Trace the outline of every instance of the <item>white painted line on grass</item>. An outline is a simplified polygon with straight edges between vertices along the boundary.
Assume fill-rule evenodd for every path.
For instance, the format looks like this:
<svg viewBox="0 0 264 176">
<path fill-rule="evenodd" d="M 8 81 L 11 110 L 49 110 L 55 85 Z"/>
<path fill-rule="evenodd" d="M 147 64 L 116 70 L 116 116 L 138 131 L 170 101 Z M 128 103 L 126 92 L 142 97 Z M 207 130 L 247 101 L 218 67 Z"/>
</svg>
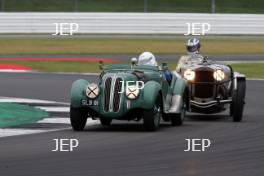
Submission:
<svg viewBox="0 0 264 176">
<path fill-rule="evenodd" d="M 264 60 L 253 61 L 249 60 L 250 61 L 240 60 L 242 61 L 236 60 L 238 61 L 217 61 L 219 62 L 229 64 L 251 64 L 260 63 L 264 63 Z"/>
<path fill-rule="evenodd" d="M 41 74 L 51 74 L 66 75 L 86 75 L 90 76 L 88 75 L 95 76 L 99 76 L 100 74 L 101 73 L 87 72 L 45 72 L 39 71 L 33 70 L 35 71 L 21 72 L 22 73 L 26 73 Z M 5 72 L 4 70 L 3 72 Z"/>
<path fill-rule="evenodd" d="M 260 78 L 246 78 L 246 80 L 261 81 L 264 81 L 264 79 Z"/>
<path fill-rule="evenodd" d="M 15 73 L 24 73 L 33 72 L 30 70 L 21 70 L 7 69 L 0 69 L 0 72 Z"/>
</svg>

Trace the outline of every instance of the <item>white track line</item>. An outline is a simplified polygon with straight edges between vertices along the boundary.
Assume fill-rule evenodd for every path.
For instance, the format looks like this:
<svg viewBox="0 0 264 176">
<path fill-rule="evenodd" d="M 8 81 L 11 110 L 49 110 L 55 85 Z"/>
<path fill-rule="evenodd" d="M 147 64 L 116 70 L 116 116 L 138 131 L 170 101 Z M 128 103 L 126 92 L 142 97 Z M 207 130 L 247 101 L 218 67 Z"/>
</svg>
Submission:
<svg viewBox="0 0 264 176">
<path fill-rule="evenodd" d="M 47 123 L 62 124 L 70 124 L 70 118 L 47 118 L 43 119 L 37 122 L 38 123 Z"/>
<path fill-rule="evenodd" d="M 0 104 L 1 102 L 16 103 L 22 103 L 37 104 L 56 104 L 65 105 L 69 105 L 69 103 L 62 102 L 50 101 L 46 100 L 32 99 L 21 98 L 5 97 L 0 97 Z"/>
<path fill-rule="evenodd" d="M 12 136 L 21 135 L 30 134 L 37 133 L 41 133 L 47 131 L 45 130 L 38 130 L 22 129 L 9 129 L 11 128 L 1 129 L 0 127 L 0 137 Z"/>
<path fill-rule="evenodd" d="M 64 107 L 69 105 L 68 103 L 51 101 L 35 99 L 16 98 L 8 97 L 0 97 L 0 102 L 13 103 L 29 104 L 33 106 L 34 108 L 34 104 L 40 104 L 44 106 L 39 106 L 39 108 L 49 112 L 69 112 L 69 107 Z M 51 129 L 47 129 L 39 128 L 33 129 L 29 127 L 22 128 L 20 127 L 18 128 L 14 127 L 12 128 L 0 128 L 0 137 L 12 136 L 21 135 L 31 134 L 47 132 L 53 131 L 57 131 L 67 129 L 71 128 L 70 127 L 64 128 L 59 128 L 61 127 Z M 48 123 L 53 124 L 51 123 L 59 124 L 57 123 L 64 124 L 70 124 L 70 122 L 69 118 L 48 118 L 37 122 L 36 124 L 41 123 Z M 52 104 L 62 105 L 58 107 L 45 107 L 45 105 L 54 105 Z M 94 124 L 94 123 L 90 122 L 86 124 L 89 125 Z"/>
<path fill-rule="evenodd" d="M 40 123 L 47 123 L 62 124 L 70 124 L 70 118 L 46 118 L 37 122 Z M 99 124 L 99 121 L 97 120 L 93 120 L 89 118 L 87 119 L 87 123 L 86 125 L 90 126 L 95 124 Z"/>
<path fill-rule="evenodd" d="M 48 112 L 70 112 L 70 108 L 68 107 L 48 107 L 38 106 L 34 106 L 37 108 L 44 110 Z"/>
<path fill-rule="evenodd" d="M 3 137 L 13 136 L 24 135 L 35 134 L 48 132 L 59 131 L 69 129 L 71 129 L 71 127 L 67 127 L 65 128 L 47 129 L 33 129 L 35 130 L 29 129 L 24 129 L 16 128 L 18 129 L 12 128 L 7 128 L 1 129 L 0 127 L 0 138 Z M 56 120 L 53 120 L 53 118 L 47 118 L 40 121 L 37 123 L 49 123 L 66 124 L 70 124 L 69 118 L 64 118 L 61 120 L 58 118 L 54 118 Z M 99 124 L 99 121 L 97 120 L 87 119 L 87 123 L 86 126 L 90 126 L 94 125 Z"/>
<path fill-rule="evenodd" d="M 59 131 L 67 129 L 71 129 L 71 127 L 56 127 L 51 129 L 47 128 L 47 129 L 39 127 L 38 128 L 38 124 L 44 123 L 51 124 L 61 124 L 70 125 L 70 118 L 68 117 L 53 117 L 49 118 L 46 118 L 39 121 L 35 123 L 37 125 L 32 124 L 32 127 L 26 127 L 26 125 L 23 129 L 23 126 L 18 128 L 15 127 L 11 128 L 0 128 L 0 137 L 15 136 L 20 135 L 24 135 L 40 133 L 56 131 Z M 4 97 L 0 97 L 0 102 L 19 103 L 27 103 L 37 108 L 39 108 L 48 112 L 70 112 L 69 103 L 51 101 L 35 99 L 15 98 Z M 87 119 L 87 121 L 86 126 L 90 126 L 94 125 L 99 124 L 98 120 Z M 34 106 L 34 104 L 40 104 L 44 106 L 35 106 Z M 54 106 L 45 106 L 46 105 L 51 105 L 54 104 Z M 55 106 L 56 105 L 61 105 L 59 106 Z"/>
</svg>

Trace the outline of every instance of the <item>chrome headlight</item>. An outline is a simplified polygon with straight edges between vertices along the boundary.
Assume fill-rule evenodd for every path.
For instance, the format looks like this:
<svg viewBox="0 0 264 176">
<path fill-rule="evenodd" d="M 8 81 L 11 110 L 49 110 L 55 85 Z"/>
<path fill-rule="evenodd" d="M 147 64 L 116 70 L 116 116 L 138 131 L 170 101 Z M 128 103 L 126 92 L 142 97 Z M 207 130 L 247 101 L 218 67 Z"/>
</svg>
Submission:
<svg viewBox="0 0 264 176">
<path fill-rule="evenodd" d="M 136 99 L 138 97 L 139 93 L 139 88 L 136 86 L 134 85 L 130 85 L 132 86 L 127 86 L 126 91 L 126 95 L 128 99 Z"/>
<path fill-rule="evenodd" d="M 184 78 L 188 80 L 189 81 L 190 81 L 194 80 L 195 76 L 195 72 L 189 69 L 188 69 L 186 70 L 185 70 L 184 74 Z"/>
<path fill-rule="evenodd" d="M 214 79 L 218 81 L 222 81 L 225 77 L 225 73 L 221 70 L 217 70 L 215 71 L 214 71 L 213 75 Z"/>
<path fill-rule="evenodd" d="M 99 88 L 97 84 L 93 83 L 92 83 L 88 85 L 86 89 L 86 96 L 91 99 L 92 99 L 96 98 L 99 94 Z"/>
</svg>

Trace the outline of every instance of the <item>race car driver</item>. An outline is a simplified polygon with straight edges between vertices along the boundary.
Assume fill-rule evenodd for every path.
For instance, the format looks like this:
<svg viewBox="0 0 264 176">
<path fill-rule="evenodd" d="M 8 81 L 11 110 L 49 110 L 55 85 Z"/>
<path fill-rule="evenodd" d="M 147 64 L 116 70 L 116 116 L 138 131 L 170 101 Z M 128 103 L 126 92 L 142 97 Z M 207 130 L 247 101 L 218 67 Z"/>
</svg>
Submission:
<svg viewBox="0 0 264 176">
<path fill-rule="evenodd" d="M 176 71 L 179 72 L 181 67 L 185 64 L 188 64 L 190 62 L 198 62 L 202 61 L 203 57 L 200 53 L 201 44 L 199 39 L 194 37 L 193 37 L 189 39 L 188 39 L 186 43 L 187 55 L 181 57 L 179 61 L 178 62 L 177 66 Z"/>
<path fill-rule="evenodd" d="M 144 52 L 139 56 L 138 61 L 138 65 L 145 65 L 156 66 L 159 64 L 157 64 L 155 56 L 150 52 Z M 172 81 L 172 76 L 170 71 L 168 69 L 164 69 L 166 70 L 162 70 L 164 71 L 162 72 L 164 77 L 170 85 L 171 79 Z"/>
<path fill-rule="evenodd" d="M 157 64 L 155 56 L 150 52 L 143 52 L 143 53 L 139 55 L 138 61 L 138 65 L 144 65 L 157 66 Z"/>
</svg>

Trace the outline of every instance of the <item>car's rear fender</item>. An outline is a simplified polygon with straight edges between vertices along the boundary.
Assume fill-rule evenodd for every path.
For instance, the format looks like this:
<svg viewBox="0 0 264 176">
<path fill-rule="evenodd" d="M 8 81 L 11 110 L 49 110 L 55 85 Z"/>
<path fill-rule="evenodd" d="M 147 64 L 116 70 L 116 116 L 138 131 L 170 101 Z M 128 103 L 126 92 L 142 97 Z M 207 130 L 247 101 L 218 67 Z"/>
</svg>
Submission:
<svg viewBox="0 0 264 176">
<path fill-rule="evenodd" d="M 173 91 L 173 95 L 179 95 L 183 96 L 185 89 L 186 91 L 187 85 L 186 80 L 185 80 L 181 78 L 177 78 L 172 88 L 173 89 L 172 93 Z"/>
<path fill-rule="evenodd" d="M 187 91 L 187 84 L 185 80 L 181 78 L 177 78 L 177 79 L 174 84 L 172 88 L 173 89 L 172 92 L 171 106 L 168 112 L 169 113 L 181 113 L 183 102 L 184 94 L 188 95 L 186 94 L 189 93 L 185 91 Z"/>
<path fill-rule="evenodd" d="M 71 92 L 71 106 L 75 108 L 82 107 L 81 101 L 84 99 L 86 99 L 85 92 L 86 88 L 89 83 L 88 81 L 82 79 L 78 79 L 80 80 L 76 80 L 72 85 Z"/>
</svg>

